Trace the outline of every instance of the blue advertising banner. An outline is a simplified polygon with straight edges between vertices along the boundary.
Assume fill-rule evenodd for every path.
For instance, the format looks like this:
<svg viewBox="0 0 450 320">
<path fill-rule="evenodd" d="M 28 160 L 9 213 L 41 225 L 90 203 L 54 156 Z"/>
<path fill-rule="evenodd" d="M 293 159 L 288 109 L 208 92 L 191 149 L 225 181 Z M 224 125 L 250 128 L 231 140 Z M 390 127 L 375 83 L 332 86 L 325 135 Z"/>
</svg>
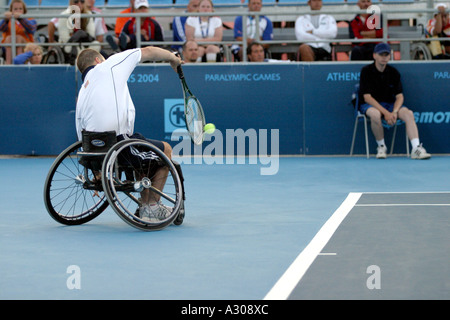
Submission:
<svg viewBox="0 0 450 320">
<path fill-rule="evenodd" d="M 215 124 L 217 129 L 213 138 L 223 139 L 224 150 L 234 142 L 233 150 L 237 153 L 238 133 L 243 131 L 246 141 L 246 153 L 251 152 L 248 145 L 256 133 L 256 139 L 261 138 L 262 130 L 266 130 L 269 136 L 272 129 L 279 130 L 279 152 L 285 154 L 297 154 L 303 152 L 302 141 L 302 70 L 299 64 L 279 65 L 259 65 L 249 66 L 208 64 L 200 66 L 186 64 L 183 68 L 189 88 L 198 97 L 204 109 L 207 121 Z M 136 109 L 136 121 L 135 130 L 150 137 L 171 142 L 171 137 L 174 130 L 183 130 L 185 126 L 183 115 L 184 105 L 180 81 L 171 68 L 145 65 L 136 68 L 128 83 Z"/>
<path fill-rule="evenodd" d="M 215 124 L 217 129 L 213 136 L 208 136 L 201 152 L 228 155 L 275 153 L 286 155 L 349 155 L 354 123 L 354 111 L 350 103 L 352 93 L 362 67 L 368 63 L 275 63 L 253 64 L 212 64 L 184 65 L 183 69 L 190 89 L 200 100 L 205 110 L 206 120 Z M 2 66 L 0 70 L 0 108 L 2 116 L 0 121 L 3 139 L 0 143 L 0 154 L 19 154 L 56 155 L 75 140 L 75 106 L 78 88 L 81 84 L 80 75 L 72 66 Z M 137 66 L 127 82 L 136 108 L 135 130 L 150 138 L 168 141 L 173 147 L 180 146 L 184 130 L 183 97 L 180 82 L 177 75 L 167 64 L 148 63 Z M 450 77 L 450 62 L 433 62 L 392 62 L 402 75 L 406 106 L 414 111 L 421 140 L 429 153 L 450 153 L 450 107 L 448 102 Z M 394 153 L 405 153 L 405 127 L 398 129 Z M 359 126 L 354 153 L 365 154 L 363 126 Z M 375 153 L 375 142 L 369 128 L 370 152 Z M 184 143 L 179 155 L 194 152 L 185 148 L 190 143 Z M 386 141 L 390 143 L 391 131 L 386 131 Z"/>
<path fill-rule="evenodd" d="M 1 113 L 0 122 L 0 154 L 41 155 L 58 154 L 70 144 L 76 141 L 75 124 L 75 113 L 76 86 L 74 68 L 69 66 L 0 66 L 0 109 Z"/>
</svg>

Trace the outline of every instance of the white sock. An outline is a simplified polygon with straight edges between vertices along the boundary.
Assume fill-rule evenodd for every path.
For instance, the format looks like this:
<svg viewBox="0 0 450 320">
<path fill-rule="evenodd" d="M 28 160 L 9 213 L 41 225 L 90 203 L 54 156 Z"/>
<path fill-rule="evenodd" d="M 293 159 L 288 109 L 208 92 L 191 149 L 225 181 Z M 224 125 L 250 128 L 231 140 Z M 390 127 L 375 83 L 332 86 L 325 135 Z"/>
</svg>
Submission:
<svg viewBox="0 0 450 320">
<path fill-rule="evenodd" d="M 377 142 L 378 146 L 385 146 L 385 142 L 384 139 L 379 140 L 375 141 Z"/>
<path fill-rule="evenodd" d="M 419 138 L 414 138 L 416 139 L 413 139 L 410 141 L 413 149 L 419 146 L 420 145 L 420 141 Z"/>
</svg>

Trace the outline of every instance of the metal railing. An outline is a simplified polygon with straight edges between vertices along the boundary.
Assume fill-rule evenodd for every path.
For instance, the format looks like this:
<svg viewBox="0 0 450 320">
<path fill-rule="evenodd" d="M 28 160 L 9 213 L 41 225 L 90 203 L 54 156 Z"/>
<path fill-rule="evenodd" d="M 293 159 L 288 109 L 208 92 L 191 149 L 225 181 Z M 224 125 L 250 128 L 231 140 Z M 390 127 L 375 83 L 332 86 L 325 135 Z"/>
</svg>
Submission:
<svg viewBox="0 0 450 320">
<path fill-rule="evenodd" d="M 414 14 L 434 13 L 435 9 L 404 9 L 400 10 L 384 9 L 382 13 L 383 17 L 382 21 L 383 35 L 381 41 L 400 42 L 422 41 L 425 42 L 438 40 L 439 41 L 448 40 L 448 38 L 426 38 L 422 36 L 414 38 L 389 38 L 388 29 L 389 14 L 408 13 Z M 152 16 L 156 18 L 161 17 L 188 16 L 194 16 L 192 13 L 152 12 L 150 13 L 128 13 L 124 14 L 110 13 L 95 13 L 95 17 L 111 18 L 124 17 L 132 17 L 139 18 Z M 263 10 L 259 12 L 248 12 L 237 11 L 206 13 L 195 13 L 195 16 L 215 16 L 226 17 L 230 16 L 234 17 L 239 16 L 243 16 L 243 26 L 247 25 L 247 20 L 249 16 L 258 16 L 265 15 L 270 19 L 271 12 Z M 140 33 L 141 19 L 135 19 L 137 48 L 148 45 L 159 46 L 182 45 L 184 42 L 170 41 L 141 41 Z M 196 41 L 200 44 L 232 45 L 236 44 L 242 47 L 243 52 L 246 52 L 247 46 L 247 28 L 243 28 L 243 37 L 242 41 L 230 40 L 211 42 Z M 24 46 L 27 44 L 16 43 L 15 20 L 13 16 L 11 19 L 11 44 L 3 43 L 0 46 L 8 47 L 12 47 L 12 58 L 14 59 L 17 47 Z M 373 39 L 366 39 L 362 40 L 361 39 L 334 39 L 311 41 L 306 41 L 309 43 L 333 43 L 346 42 L 350 43 L 371 42 L 379 42 L 381 38 Z M 46 18 L 50 19 L 55 17 L 62 18 L 73 18 L 74 14 L 35 13 L 31 14 L 22 15 L 21 18 Z M 320 14 L 343 15 L 367 13 L 365 10 L 320 10 Z M 285 44 L 301 44 L 305 42 L 294 39 L 290 40 L 282 39 L 275 39 L 268 41 L 259 41 L 260 43 L 275 46 Z M 93 43 L 74 43 L 70 42 L 62 43 L 39 43 L 42 47 L 61 46 L 88 46 Z M 302 14 L 311 13 L 310 9 L 302 13 L 285 10 L 276 12 L 276 15 L 293 16 L 298 16 Z M 256 34 L 255 38 L 259 39 L 259 19 L 255 19 L 256 27 Z M 78 14 L 76 18 L 93 18 L 93 14 Z M 246 54 L 243 54 L 243 62 L 247 61 Z M 103 41 L 100 45 L 104 46 L 109 44 Z"/>
</svg>

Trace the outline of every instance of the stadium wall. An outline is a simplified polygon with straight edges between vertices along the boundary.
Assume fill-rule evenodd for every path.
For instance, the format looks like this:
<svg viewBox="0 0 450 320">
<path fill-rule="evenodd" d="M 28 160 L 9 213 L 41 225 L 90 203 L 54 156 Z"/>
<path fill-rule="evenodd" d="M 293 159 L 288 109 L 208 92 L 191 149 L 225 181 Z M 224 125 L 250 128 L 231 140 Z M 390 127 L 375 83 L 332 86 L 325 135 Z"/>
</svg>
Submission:
<svg viewBox="0 0 450 320">
<path fill-rule="evenodd" d="M 204 145 L 210 153 L 241 154 L 240 144 L 245 143 L 245 153 L 253 154 L 255 143 L 260 154 L 267 145 L 270 153 L 278 152 L 285 155 L 344 155 L 349 153 L 354 126 L 354 112 L 350 102 L 354 86 L 359 80 L 359 72 L 364 63 L 325 63 L 219 64 L 185 65 L 184 70 L 190 89 L 198 96 L 205 110 L 207 121 L 215 123 L 218 130 Z M 2 116 L 0 122 L 1 133 L 0 154 L 11 155 L 56 155 L 75 140 L 75 108 L 77 92 L 81 83 L 79 73 L 71 66 L 4 66 L 0 68 L 0 107 Z M 392 62 L 402 74 L 406 105 L 415 112 L 421 140 L 430 153 L 450 153 L 450 106 L 448 102 L 448 91 L 450 80 L 450 64 L 446 62 L 400 62 Z M 173 146 L 180 145 L 181 139 L 171 133 L 181 131 L 185 124 L 182 116 L 183 104 L 181 87 L 177 76 L 168 65 L 154 64 L 144 64 L 137 67 L 129 80 L 129 87 L 135 104 L 137 116 L 135 130 L 149 137 L 168 141 Z M 355 149 L 356 154 L 365 154 L 363 125 L 359 125 Z M 405 153 L 405 129 L 399 128 L 394 153 Z M 375 143 L 370 133 L 371 152 L 375 153 Z M 386 141 L 390 141 L 391 132 L 387 131 Z"/>
</svg>

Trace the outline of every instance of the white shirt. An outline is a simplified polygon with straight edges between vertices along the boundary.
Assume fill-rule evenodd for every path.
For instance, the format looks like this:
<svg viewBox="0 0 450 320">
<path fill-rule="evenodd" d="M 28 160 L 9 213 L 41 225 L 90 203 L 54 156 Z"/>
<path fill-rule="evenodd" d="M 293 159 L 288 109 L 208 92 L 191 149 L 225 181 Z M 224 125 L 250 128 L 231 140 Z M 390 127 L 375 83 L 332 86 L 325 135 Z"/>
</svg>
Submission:
<svg viewBox="0 0 450 320">
<path fill-rule="evenodd" d="M 304 41 L 316 41 L 326 39 L 330 40 L 336 38 L 337 34 L 337 27 L 336 20 L 332 16 L 323 14 L 317 15 L 310 15 L 309 14 L 298 17 L 295 24 L 295 32 L 297 40 Z M 331 52 L 331 47 L 329 43 L 324 43 L 316 42 L 314 43 L 307 43 L 312 47 L 325 49 L 327 52 Z M 312 33 L 308 32 L 311 31 Z"/>
<path fill-rule="evenodd" d="M 141 49 L 133 49 L 115 54 L 102 63 L 97 65 L 88 72 L 80 89 L 76 107 L 76 129 L 79 141 L 81 138 L 81 131 L 83 130 L 96 132 L 115 131 L 117 135 L 124 134 L 133 134 L 135 117 L 135 108 L 128 89 L 127 81 L 134 69 L 141 60 Z"/>
<path fill-rule="evenodd" d="M 67 43 L 71 36 L 72 31 L 73 31 L 72 27 L 74 26 L 68 26 L 68 18 L 59 18 L 56 27 L 57 25 L 59 36 L 59 42 L 62 43 Z M 89 18 L 88 23 L 85 30 L 91 37 L 95 38 L 96 36 L 95 24 L 92 18 Z M 64 46 L 64 50 L 66 53 L 70 53 L 72 49 L 72 46 Z M 69 7 L 64 11 L 60 14 L 71 14 L 72 12 L 71 8 Z M 87 13 L 91 13 L 89 10 Z M 75 22 L 77 21 L 76 19 Z"/>
<path fill-rule="evenodd" d="M 188 17 L 186 21 L 186 25 L 188 25 L 194 28 L 195 29 L 194 36 L 195 39 L 209 38 L 213 37 L 215 33 L 215 29 L 222 26 L 222 22 L 221 18 L 217 17 L 209 17 L 208 21 L 203 21 L 201 22 L 199 17 Z"/>
</svg>

